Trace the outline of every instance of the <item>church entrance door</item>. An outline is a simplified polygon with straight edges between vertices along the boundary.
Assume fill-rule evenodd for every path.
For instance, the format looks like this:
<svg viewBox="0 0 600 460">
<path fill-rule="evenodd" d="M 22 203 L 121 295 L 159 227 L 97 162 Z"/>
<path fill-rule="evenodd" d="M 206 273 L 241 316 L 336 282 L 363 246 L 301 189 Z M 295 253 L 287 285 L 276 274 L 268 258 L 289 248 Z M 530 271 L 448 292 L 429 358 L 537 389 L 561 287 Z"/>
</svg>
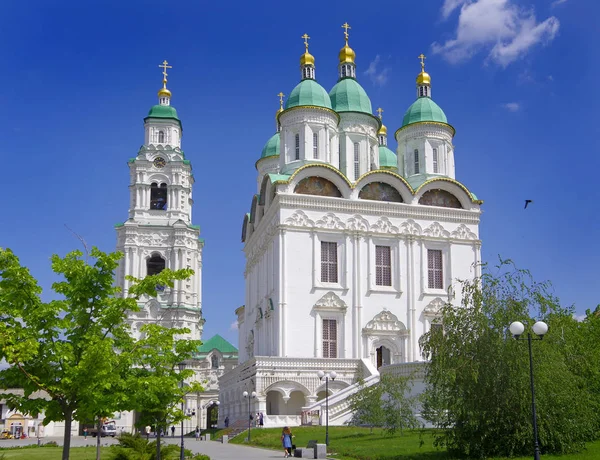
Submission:
<svg viewBox="0 0 600 460">
<path fill-rule="evenodd" d="M 383 366 L 387 366 L 387 365 L 391 364 L 391 358 L 390 350 L 384 346 L 380 346 L 380 347 L 376 349 L 377 355 L 377 369 L 378 369 Z"/>
</svg>

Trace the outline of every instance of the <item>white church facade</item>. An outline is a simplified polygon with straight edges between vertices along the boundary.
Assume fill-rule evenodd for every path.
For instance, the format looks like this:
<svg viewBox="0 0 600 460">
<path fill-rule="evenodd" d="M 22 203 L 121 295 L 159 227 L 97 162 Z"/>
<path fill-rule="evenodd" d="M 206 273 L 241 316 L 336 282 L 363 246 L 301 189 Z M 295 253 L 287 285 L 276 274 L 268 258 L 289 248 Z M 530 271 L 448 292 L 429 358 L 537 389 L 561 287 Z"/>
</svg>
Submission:
<svg viewBox="0 0 600 460">
<path fill-rule="evenodd" d="M 339 80 L 328 93 L 316 80 L 315 58 L 308 51 L 308 36 L 304 35 L 306 49 L 300 60 L 301 80 L 282 104 L 276 116 L 277 131 L 266 144 L 257 163 L 257 189 L 243 222 L 242 237 L 246 259 L 245 275 L 245 305 L 236 310 L 239 330 L 239 366 L 220 377 L 221 417 L 229 416 L 230 420 L 247 420 L 249 407 L 243 391 L 257 394 L 250 402 L 250 413 L 263 412 L 266 426 L 297 425 L 323 415 L 325 382 L 319 379 L 316 371 L 337 372 L 336 380 L 329 382 L 330 424 L 342 424 L 349 418 L 348 397 L 356 390 L 359 377 L 369 384 L 377 382 L 382 368 L 406 375 L 424 361 L 418 343 L 421 336 L 437 323 L 440 305 L 461 295 L 457 281 L 480 275 L 480 200 L 455 178 L 453 130 L 441 108 L 431 98 L 431 79 L 424 69 L 424 55 L 417 81 L 417 99 L 407 110 L 394 136 L 398 146 L 396 154 L 387 147 L 387 129 L 373 112 L 371 102 L 356 78 L 355 52 L 348 46 L 348 28 L 346 23 L 345 44 L 339 54 Z"/>
</svg>

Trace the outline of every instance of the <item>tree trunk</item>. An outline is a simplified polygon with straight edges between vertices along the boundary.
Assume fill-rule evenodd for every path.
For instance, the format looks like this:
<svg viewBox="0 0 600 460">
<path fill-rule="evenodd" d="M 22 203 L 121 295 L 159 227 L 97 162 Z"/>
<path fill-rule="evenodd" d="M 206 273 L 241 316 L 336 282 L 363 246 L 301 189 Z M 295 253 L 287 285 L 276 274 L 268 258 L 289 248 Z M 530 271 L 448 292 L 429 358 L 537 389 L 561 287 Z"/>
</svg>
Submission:
<svg viewBox="0 0 600 460">
<path fill-rule="evenodd" d="M 71 433 L 72 415 L 72 411 L 73 410 L 69 409 L 64 411 L 64 420 L 65 424 L 64 433 L 63 443 L 62 460 L 69 460 L 70 449 Z"/>
<path fill-rule="evenodd" d="M 100 454 L 101 436 L 102 424 L 102 420 L 100 416 L 98 416 L 97 422 L 97 426 L 96 447 L 96 460 L 100 460 Z"/>
<path fill-rule="evenodd" d="M 156 424 L 156 434 L 157 438 L 156 449 L 156 460 L 161 460 L 160 449 L 160 429 L 158 426 L 158 421 Z"/>
</svg>

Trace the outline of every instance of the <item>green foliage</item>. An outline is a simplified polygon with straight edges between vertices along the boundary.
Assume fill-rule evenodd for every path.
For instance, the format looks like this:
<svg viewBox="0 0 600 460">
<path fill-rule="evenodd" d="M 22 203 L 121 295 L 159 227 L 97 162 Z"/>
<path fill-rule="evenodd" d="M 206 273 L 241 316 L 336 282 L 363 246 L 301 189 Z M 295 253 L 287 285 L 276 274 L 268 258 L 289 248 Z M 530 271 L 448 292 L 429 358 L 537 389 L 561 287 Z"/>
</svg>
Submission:
<svg viewBox="0 0 600 460">
<path fill-rule="evenodd" d="M 167 269 L 158 274 L 141 279 L 129 278 L 132 283 L 128 297 L 122 297 L 114 282 L 114 274 L 122 253 L 104 253 L 95 248 L 84 259 L 82 251 L 73 251 L 62 258 L 56 255 L 51 258 L 52 270 L 61 278 L 51 286 L 59 298 L 47 303 L 40 301 L 41 289 L 36 281 L 10 250 L 0 248 L 0 358 L 4 358 L 11 367 L 0 371 L 0 388 L 24 388 L 24 395 L 2 394 L 10 407 L 34 415 L 44 412 L 45 422 L 65 420 L 63 460 L 68 459 L 71 419 L 86 421 L 103 416 L 111 416 L 115 411 L 139 409 L 147 402 L 138 398 L 140 392 L 131 392 L 143 375 L 150 384 L 160 384 L 162 393 L 171 392 L 171 399 L 165 398 L 166 404 L 172 404 L 173 392 L 178 399 L 173 360 L 185 360 L 200 343 L 175 339 L 176 335 L 189 331 L 148 326 L 144 339 L 137 342 L 132 338 L 126 320 L 128 312 L 139 310 L 138 302 L 157 295 L 156 285 L 173 287 L 174 281 L 188 278 L 193 272 L 187 269 L 174 272 Z M 170 379 L 156 379 L 148 369 L 164 368 Z"/>
<path fill-rule="evenodd" d="M 353 414 L 350 424 L 359 426 L 364 425 L 371 427 L 383 427 L 388 435 L 394 435 L 398 429 L 402 434 L 404 429 L 418 427 L 418 420 L 413 416 L 415 403 L 414 398 L 409 396 L 410 390 L 409 378 L 389 375 L 383 375 L 378 383 L 370 386 L 362 385 L 361 389 L 351 397 L 350 407 Z"/>
<path fill-rule="evenodd" d="M 510 261 L 501 261 L 497 275 L 486 272 L 481 279 L 462 282 L 462 306 L 447 305 L 440 311 L 444 329 L 433 329 L 421 338 L 421 347 L 430 361 L 426 375 L 427 389 L 423 396 L 423 415 L 441 430 L 436 434 L 438 446 L 447 446 L 452 453 L 479 458 L 490 456 L 513 456 L 532 452 L 533 434 L 527 341 L 515 341 L 507 329 L 512 321 L 522 321 L 529 329 L 538 318 L 548 323 L 549 330 L 544 339 L 533 343 L 534 370 L 540 446 L 543 453 L 563 453 L 577 451 L 584 447 L 585 442 L 596 438 L 600 426 L 599 407 L 598 351 L 592 345 L 600 340 L 600 325 L 597 317 L 579 323 L 572 318 L 572 308 L 562 308 L 546 283 L 535 283 L 527 271 L 515 269 Z"/>
</svg>

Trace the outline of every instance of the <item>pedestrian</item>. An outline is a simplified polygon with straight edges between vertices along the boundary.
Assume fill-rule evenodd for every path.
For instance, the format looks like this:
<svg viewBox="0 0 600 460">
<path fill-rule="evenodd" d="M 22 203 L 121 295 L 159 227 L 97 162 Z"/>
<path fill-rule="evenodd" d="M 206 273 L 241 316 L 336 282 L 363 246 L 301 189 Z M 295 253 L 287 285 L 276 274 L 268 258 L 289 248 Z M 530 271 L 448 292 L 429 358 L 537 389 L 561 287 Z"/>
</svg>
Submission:
<svg viewBox="0 0 600 460">
<path fill-rule="evenodd" d="M 196 426 L 195 433 L 195 437 L 197 442 L 198 441 L 200 437 L 200 431 L 199 426 Z"/>
<path fill-rule="evenodd" d="M 147 438 L 148 441 L 149 437 L 151 430 L 151 428 L 148 424 L 145 428 L 145 431 Z"/>
<path fill-rule="evenodd" d="M 263 414 L 262 411 L 259 415 L 259 427 L 262 428 L 263 428 L 264 424 Z"/>
<path fill-rule="evenodd" d="M 284 449 L 284 458 L 290 457 L 291 455 L 292 443 L 292 438 L 293 436 L 289 427 L 285 426 L 282 431 L 281 439 L 282 445 Z"/>
<path fill-rule="evenodd" d="M 224 421 L 226 429 L 229 425 L 229 418 L 227 415 Z"/>
<path fill-rule="evenodd" d="M 88 440 L 87 439 L 88 429 L 86 428 L 84 428 L 84 439 Z"/>
<path fill-rule="evenodd" d="M 257 411 L 255 421 L 255 427 L 259 427 L 259 419 L 260 415 Z"/>
<path fill-rule="evenodd" d="M 171 426 L 171 431 L 173 439 L 174 438 L 175 428 L 175 426 Z"/>
</svg>

